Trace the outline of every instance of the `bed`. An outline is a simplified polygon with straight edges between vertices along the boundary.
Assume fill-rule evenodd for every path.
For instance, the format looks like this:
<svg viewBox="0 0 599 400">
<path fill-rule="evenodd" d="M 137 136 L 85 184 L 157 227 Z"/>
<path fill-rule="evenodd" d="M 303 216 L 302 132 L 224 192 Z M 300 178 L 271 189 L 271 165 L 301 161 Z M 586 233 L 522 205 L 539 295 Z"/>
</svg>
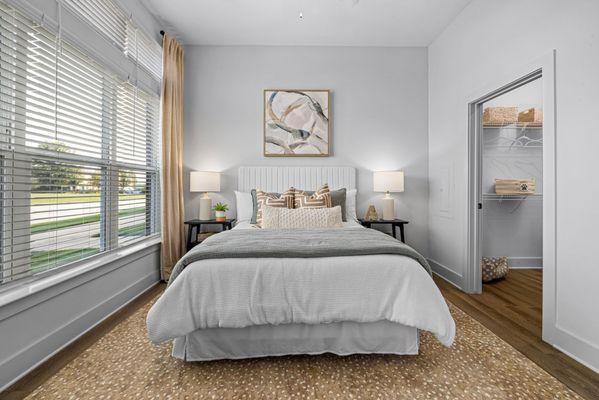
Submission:
<svg viewBox="0 0 599 400">
<path fill-rule="evenodd" d="M 282 232 L 256 228 L 247 221 L 242 221 L 232 230 L 213 236 L 186 256 L 184 265 L 177 268 L 164 293 L 152 307 L 147 318 L 148 334 L 153 343 L 173 340 L 172 356 L 188 361 L 201 361 L 301 354 L 318 354 L 328 352 L 340 355 L 371 353 L 416 355 L 419 348 L 419 330 L 429 330 L 445 346 L 451 346 L 455 335 L 455 325 L 444 300 L 432 279 L 426 261 L 412 249 L 387 235 L 364 228 L 350 215 L 339 229 Z M 355 170 L 350 167 L 240 167 L 237 188 L 243 193 L 255 188 L 281 192 L 288 186 L 314 188 L 326 182 L 333 188 L 355 189 Z M 347 198 L 348 207 L 355 209 L 355 198 Z"/>
</svg>

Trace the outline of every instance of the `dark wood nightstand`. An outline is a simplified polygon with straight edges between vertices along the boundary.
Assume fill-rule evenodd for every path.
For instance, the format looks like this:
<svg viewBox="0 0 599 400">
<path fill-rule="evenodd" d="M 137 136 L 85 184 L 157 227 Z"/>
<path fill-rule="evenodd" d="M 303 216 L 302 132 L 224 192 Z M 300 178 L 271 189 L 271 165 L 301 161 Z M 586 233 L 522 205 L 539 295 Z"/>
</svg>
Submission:
<svg viewBox="0 0 599 400">
<path fill-rule="evenodd" d="M 224 221 L 216 221 L 215 219 L 207 220 L 192 219 L 184 222 L 188 227 L 186 249 L 188 251 L 196 245 L 198 245 L 197 236 L 200 232 L 202 225 L 221 225 L 222 229 L 225 230 L 232 229 L 232 226 L 236 219 L 227 219 Z M 193 232 L 194 228 L 196 230 L 195 237 Z M 193 238 L 197 238 L 193 240 Z"/>
<path fill-rule="evenodd" d="M 400 233 L 400 240 L 405 243 L 405 237 L 404 226 L 410 222 L 403 220 L 399 219 L 387 220 L 377 220 L 371 221 L 359 218 L 358 220 L 360 224 L 370 229 L 373 224 L 386 224 L 392 226 L 392 234 L 395 239 L 396 237 L 396 227 L 399 227 Z"/>
</svg>

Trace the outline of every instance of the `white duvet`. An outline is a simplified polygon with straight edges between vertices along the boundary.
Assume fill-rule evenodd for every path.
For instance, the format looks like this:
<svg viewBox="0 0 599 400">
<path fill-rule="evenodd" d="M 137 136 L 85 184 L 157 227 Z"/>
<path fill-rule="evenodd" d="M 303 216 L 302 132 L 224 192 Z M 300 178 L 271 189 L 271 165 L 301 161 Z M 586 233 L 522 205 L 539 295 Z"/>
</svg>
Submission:
<svg viewBox="0 0 599 400">
<path fill-rule="evenodd" d="M 147 317 L 147 330 L 152 342 L 157 343 L 183 336 L 199 329 L 220 327 L 227 328 L 241 328 L 254 325 L 303 323 L 316 324 L 345 321 L 370 322 L 385 320 L 432 332 L 443 345 L 451 345 L 455 335 L 455 325 L 442 295 L 424 268 L 412 258 L 398 255 L 367 255 L 342 257 L 289 259 L 273 258 L 251 259 L 219 259 L 198 261 L 188 265 L 153 306 Z"/>
</svg>

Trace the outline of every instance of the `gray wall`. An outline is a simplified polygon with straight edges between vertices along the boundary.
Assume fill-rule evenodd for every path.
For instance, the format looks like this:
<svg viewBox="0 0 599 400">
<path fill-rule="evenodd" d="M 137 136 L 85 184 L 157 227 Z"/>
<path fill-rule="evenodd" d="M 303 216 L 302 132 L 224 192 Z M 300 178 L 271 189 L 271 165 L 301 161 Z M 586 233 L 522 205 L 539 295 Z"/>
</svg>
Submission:
<svg viewBox="0 0 599 400">
<path fill-rule="evenodd" d="M 599 209 L 596 205 L 599 137 L 596 131 L 596 118 L 599 102 L 597 91 L 599 87 L 599 52 L 597 48 L 599 1 L 517 0 L 494 1 L 474 0 L 462 12 L 429 47 L 429 94 L 430 226 L 430 257 L 437 262 L 436 267 L 461 286 L 467 263 L 467 192 L 468 129 L 467 104 L 472 94 L 556 49 L 556 211 L 557 217 L 555 291 L 555 324 L 552 343 L 599 371 L 599 320 L 597 309 L 599 294 L 596 284 L 599 280 L 597 233 Z"/>
<path fill-rule="evenodd" d="M 188 218 L 198 216 L 199 193 L 188 193 L 188 171 L 193 170 L 211 170 L 224 172 L 221 193 L 211 195 L 214 201 L 224 201 L 233 206 L 238 165 L 330 165 L 353 166 L 358 169 L 358 215 L 362 216 L 369 204 L 375 204 L 379 209 L 382 193 L 372 193 L 372 170 L 404 169 L 406 192 L 395 194 L 398 216 L 411 221 L 407 229 L 407 241 L 423 253 L 427 253 L 427 198 L 428 194 L 427 125 L 427 53 L 425 48 L 287 47 L 205 47 L 191 46 L 186 48 L 184 168 L 186 173 L 186 213 Z M 265 158 L 262 154 L 263 88 L 331 89 L 332 143 L 332 156 L 325 158 Z"/>
<path fill-rule="evenodd" d="M 43 361 L 159 281 L 160 244 L 149 247 L 124 257 L 112 263 L 93 270 L 19 300 L 0 307 L 0 391 Z"/>
</svg>

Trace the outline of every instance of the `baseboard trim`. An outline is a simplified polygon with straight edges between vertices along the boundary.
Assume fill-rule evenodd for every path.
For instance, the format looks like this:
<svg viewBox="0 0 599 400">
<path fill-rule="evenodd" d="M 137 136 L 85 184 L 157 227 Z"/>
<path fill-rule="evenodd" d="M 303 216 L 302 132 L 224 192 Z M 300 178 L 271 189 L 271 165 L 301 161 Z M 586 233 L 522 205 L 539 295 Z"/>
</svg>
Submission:
<svg viewBox="0 0 599 400">
<path fill-rule="evenodd" d="M 153 271 L 89 310 L 79 315 L 59 328 L 49 333 L 1 364 L 0 369 L 12 371 L 20 371 L 17 376 L 12 378 L 0 387 L 0 393 L 52 357 L 93 329 L 105 320 L 151 289 L 160 282 L 158 271 Z M 45 353 L 44 349 L 54 349 L 40 359 L 38 354 Z M 59 338 L 70 337 L 66 342 Z"/>
<path fill-rule="evenodd" d="M 553 344 L 553 347 L 570 357 L 591 370 L 596 373 L 599 374 L 599 364 L 595 365 L 594 365 L 589 362 L 584 360 L 578 356 L 569 351 L 564 350 L 563 348 L 558 345 Z M 585 354 L 589 354 L 587 353 L 585 352 Z"/>
<path fill-rule="evenodd" d="M 430 265 L 433 272 L 434 273 L 448 282 L 462 291 L 462 280 L 463 282 L 462 276 L 458 274 L 442 264 L 432 259 L 427 259 Z"/>
<path fill-rule="evenodd" d="M 511 269 L 542 269 L 543 265 L 543 257 L 508 257 L 508 264 Z"/>
<path fill-rule="evenodd" d="M 599 349 L 595 344 L 591 343 L 564 329 L 557 326 L 549 326 L 548 329 L 543 331 L 543 340 L 570 357 L 597 373 L 599 373 Z"/>
</svg>

